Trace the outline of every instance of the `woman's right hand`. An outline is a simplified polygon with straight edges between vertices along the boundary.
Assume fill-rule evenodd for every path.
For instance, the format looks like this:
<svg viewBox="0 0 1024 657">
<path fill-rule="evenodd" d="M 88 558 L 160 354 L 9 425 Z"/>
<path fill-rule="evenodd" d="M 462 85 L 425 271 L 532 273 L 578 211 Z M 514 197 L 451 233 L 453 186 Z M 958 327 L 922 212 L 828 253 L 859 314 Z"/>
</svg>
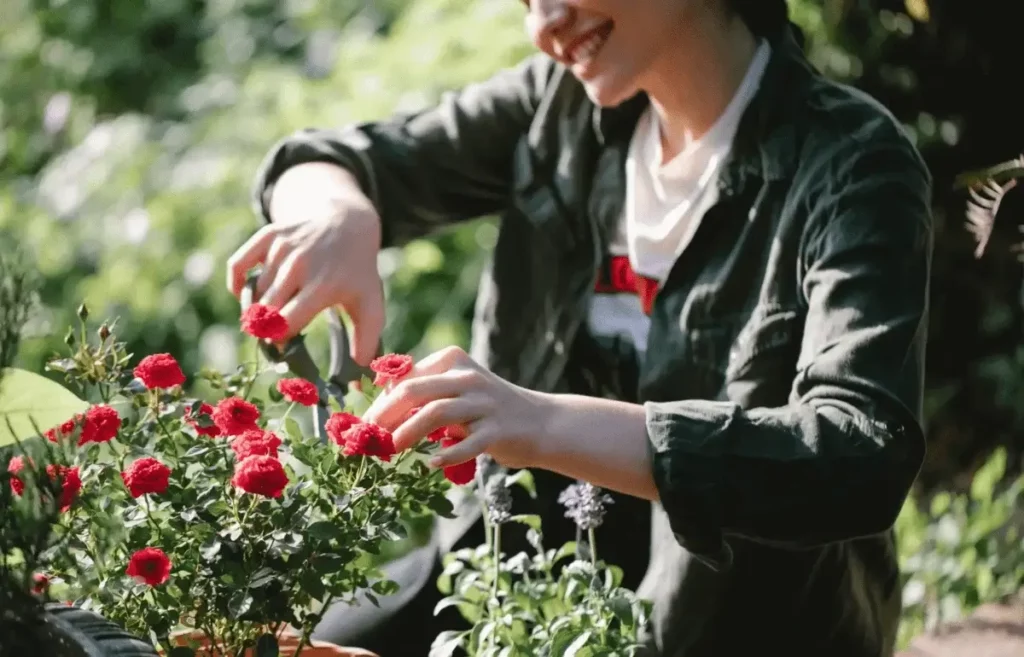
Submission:
<svg viewBox="0 0 1024 657">
<path fill-rule="evenodd" d="M 381 242 L 380 218 L 370 200 L 361 192 L 352 176 L 340 168 L 329 164 L 316 163 L 300 165 L 286 171 L 276 183 L 270 205 L 271 223 L 261 229 L 229 258 L 227 269 L 228 287 L 235 296 L 240 296 L 250 269 L 262 263 L 263 271 L 258 281 L 256 295 L 260 303 L 279 309 L 288 322 L 291 336 L 301 332 L 321 311 L 340 305 L 352 320 L 351 355 L 356 362 L 366 366 L 375 355 L 384 322 L 383 290 L 377 267 L 377 258 Z"/>
</svg>

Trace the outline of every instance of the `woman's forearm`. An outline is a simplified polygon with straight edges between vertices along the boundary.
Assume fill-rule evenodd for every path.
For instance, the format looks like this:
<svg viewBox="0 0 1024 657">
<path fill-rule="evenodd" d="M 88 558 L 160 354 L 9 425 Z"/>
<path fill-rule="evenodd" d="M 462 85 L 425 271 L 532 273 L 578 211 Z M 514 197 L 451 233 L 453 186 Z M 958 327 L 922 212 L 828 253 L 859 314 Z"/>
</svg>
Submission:
<svg viewBox="0 0 1024 657">
<path fill-rule="evenodd" d="M 644 408 L 640 405 L 575 395 L 551 394 L 544 396 L 544 432 L 539 438 L 535 466 L 554 471 L 569 477 L 585 480 L 599 487 L 650 500 L 658 500 L 658 494 L 652 475 Z"/>
<path fill-rule="evenodd" d="M 356 208 L 374 210 L 365 214 L 376 217 L 372 202 L 362 191 L 353 175 L 339 166 L 323 162 L 312 162 L 297 165 L 286 170 L 275 183 L 270 199 L 269 213 L 272 222 L 287 224 L 336 215 L 341 208 L 348 209 Z"/>
</svg>

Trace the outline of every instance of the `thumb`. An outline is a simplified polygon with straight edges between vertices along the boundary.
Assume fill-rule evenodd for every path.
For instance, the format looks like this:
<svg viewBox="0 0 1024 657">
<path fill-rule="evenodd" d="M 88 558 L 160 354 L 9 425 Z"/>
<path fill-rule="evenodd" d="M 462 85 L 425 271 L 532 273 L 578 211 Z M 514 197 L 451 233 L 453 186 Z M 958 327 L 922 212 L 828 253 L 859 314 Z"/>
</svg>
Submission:
<svg viewBox="0 0 1024 657">
<path fill-rule="evenodd" d="M 381 336 L 385 323 L 385 312 L 382 284 L 378 283 L 369 294 L 365 295 L 353 309 L 348 312 L 351 320 L 350 341 L 350 355 L 356 363 L 366 366 L 376 357 Z"/>
</svg>

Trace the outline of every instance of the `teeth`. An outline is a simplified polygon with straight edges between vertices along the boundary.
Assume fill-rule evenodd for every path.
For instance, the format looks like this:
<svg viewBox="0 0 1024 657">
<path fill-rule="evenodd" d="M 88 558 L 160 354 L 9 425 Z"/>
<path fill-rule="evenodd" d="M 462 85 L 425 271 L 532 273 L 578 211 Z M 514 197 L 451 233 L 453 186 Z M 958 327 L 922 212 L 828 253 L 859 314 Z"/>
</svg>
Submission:
<svg viewBox="0 0 1024 657">
<path fill-rule="evenodd" d="M 599 34 L 594 34 L 575 48 L 572 54 L 572 59 L 574 63 L 580 63 L 588 61 L 596 52 L 603 43 L 604 37 Z"/>
</svg>

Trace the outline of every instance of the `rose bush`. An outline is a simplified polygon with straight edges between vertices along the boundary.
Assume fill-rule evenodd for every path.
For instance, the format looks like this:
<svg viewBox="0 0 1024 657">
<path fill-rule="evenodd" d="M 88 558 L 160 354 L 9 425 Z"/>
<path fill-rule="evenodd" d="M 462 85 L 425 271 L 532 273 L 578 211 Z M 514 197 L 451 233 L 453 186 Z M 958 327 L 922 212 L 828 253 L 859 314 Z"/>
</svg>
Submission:
<svg viewBox="0 0 1024 657">
<path fill-rule="evenodd" d="M 388 431 L 360 421 L 352 406 L 366 407 L 379 390 L 366 379 L 344 409 L 333 399 L 325 442 L 303 433 L 293 411 L 321 403 L 316 385 L 295 378 L 272 381 L 266 400 L 255 398 L 251 392 L 268 377 L 278 378 L 270 367 L 249 363 L 229 375 L 205 370 L 193 382 L 212 393 L 200 399 L 185 391 L 186 375 L 171 354 L 154 354 L 135 360 L 106 323 L 90 336 L 84 310 L 78 330 L 68 334 L 69 356 L 53 360 L 48 368 L 62 372 L 83 405 L 52 430 L 40 431 L 66 458 L 46 471 L 59 488 L 61 513 L 54 533 L 61 548 L 48 551 L 39 572 L 61 596 L 100 613 L 176 657 L 188 654 L 278 654 L 278 638 L 289 626 L 298 634 L 297 655 L 330 604 L 392 593 L 397 585 L 384 579 L 369 564 L 384 542 L 404 536 L 403 518 L 431 513 L 450 514 L 445 473 L 429 469 L 423 461 L 433 443 L 397 455 Z M 287 330 L 276 311 L 248 308 L 242 328 L 259 339 L 278 340 Z M 409 356 L 388 355 L 373 367 L 381 383 L 397 380 L 412 366 Z M 20 495 L 19 475 L 31 456 L 26 452 L 7 463 L 11 494 Z M 448 477 L 464 483 L 465 471 Z"/>
</svg>

